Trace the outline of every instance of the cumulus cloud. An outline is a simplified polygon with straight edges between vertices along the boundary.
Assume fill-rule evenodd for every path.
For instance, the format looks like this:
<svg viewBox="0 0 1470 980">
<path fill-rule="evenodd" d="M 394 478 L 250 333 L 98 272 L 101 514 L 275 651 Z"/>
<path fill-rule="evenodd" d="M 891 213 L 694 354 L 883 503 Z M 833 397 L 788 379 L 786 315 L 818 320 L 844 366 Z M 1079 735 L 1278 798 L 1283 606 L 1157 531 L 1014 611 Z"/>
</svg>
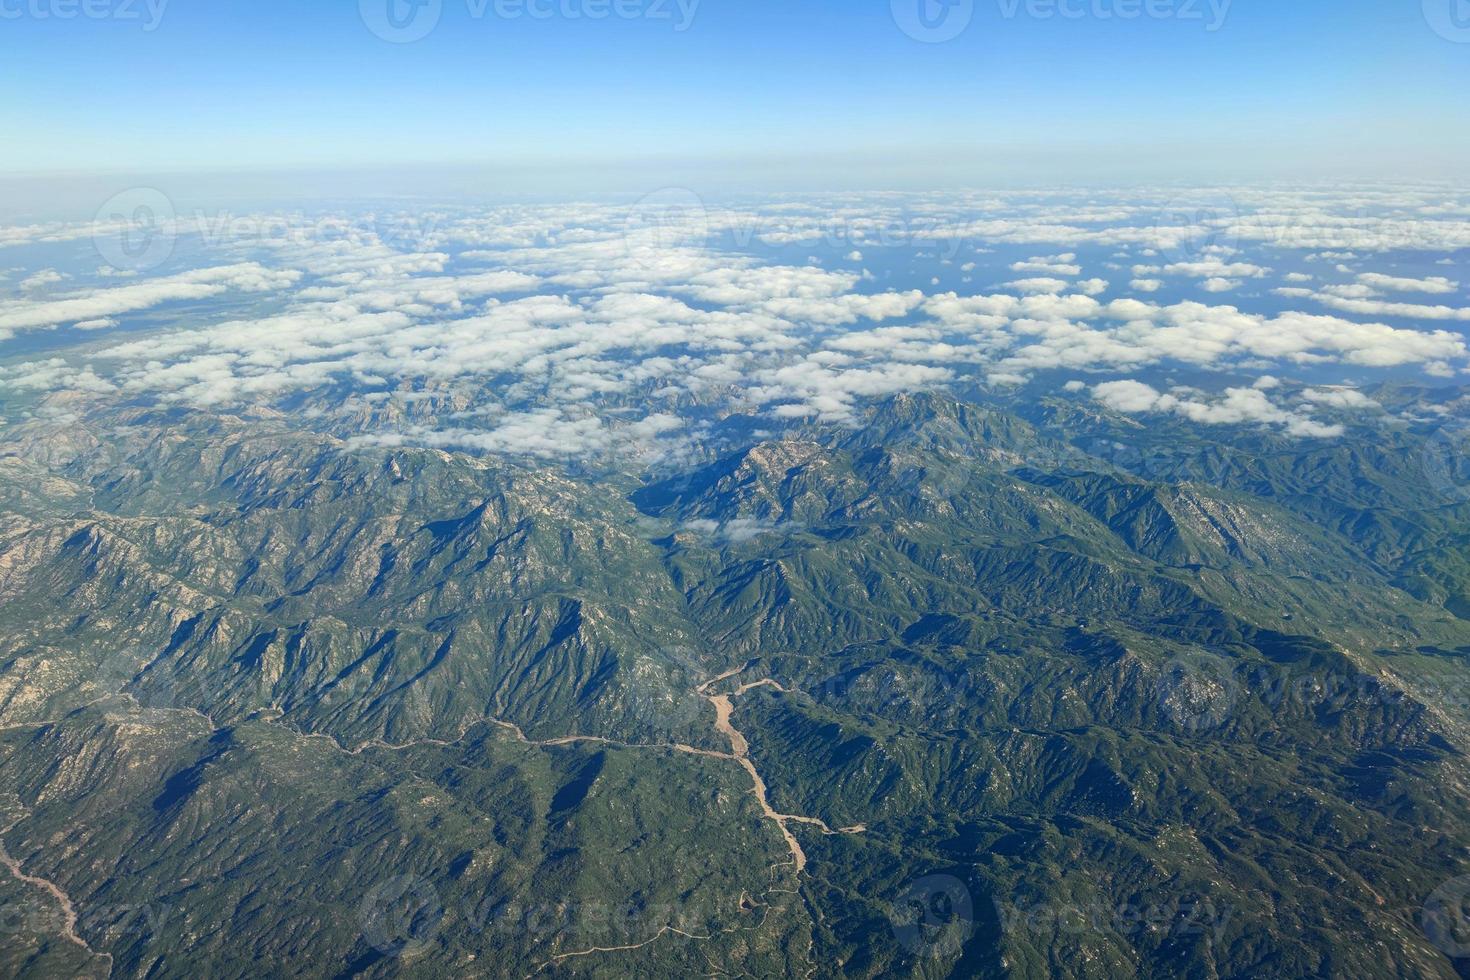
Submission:
<svg viewBox="0 0 1470 980">
<path fill-rule="evenodd" d="M 22 280 L 19 284 L 19 288 L 24 292 L 30 292 L 45 288 L 46 286 L 65 281 L 70 277 L 53 269 L 44 269 Z"/>
<path fill-rule="evenodd" d="M 1156 410 L 1166 398 L 1171 407 L 1177 400 L 1170 396 L 1166 396 L 1151 386 L 1132 379 L 1101 383 L 1093 387 L 1094 398 L 1111 409 L 1128 414 L 1137 414 Z"/>
<path fill-rule="evenodd" d="M 1068 288 L 1069 283 L 1061 279 L 1046 277 L 1035 277 L 1013 281 L 1005 284 L 1006 288 L 1012 289 L 1020 292 L 1033 294 L 1038 293 L 1059 293 Z"/>
<path fill-rule="evenodd" d="M 721 523 L 713 520 L 701 519 L 686 521 L 679 526 L 681 530 L 691 533 L 717 544 L 740 545 L 765 536 L 790 534 L 800 530 L 800 524 L 752 518 L 737 518 Z"/>
<path fill-rule="evenodd" d="M 785 418 L 811 416 L 827 421 L 846 422 L 855 418 L 854 404 L 858 398 L 869 398 L 941 384 L 952 380 L 953 372 L 946 368 L 914 364 L 883 364 L 859 367 L 833 367 L 818 358 L 808 358 L 800 362 L 760 372 L 755 386 L 746 395 L 756 405 L 782 403 L 775 408 L 775 413 Z"/>
<path fill-rule="evenodd" d="M 1308 402 L 1333 408 L 1358 410 L 1363 409 L 1382 409 L 1380 404 L 1361 392 L 1354 389 L 1342 387 L 1330 387 L 1328 388 L 1314 388 L 1303 391 L 1301 397 Z"/>
<path fill-rule="evenodd" d="M 1076 256 L 1073 252 L 1046 257 L 1037 257 L 1014 263 L 1010 267 L 1011 271 L 1018 272 L 1042 273 L 1052 276 L 1074 277 L 1080 275 L 1081 267 L 1075 263 Z"/>
<path fill-rule="evenodd" d="M 1375 257 L 1402 229 L 1393 215 L 1437 204 L 1428 190 L 1347 191 L 1335 205 L 1314 194 L 1269 190 L 1235 194 L 1240 209 L 1207 218 L 1203 229 L 1159 225 L 1157 196 L 1122 191 L 1105 202 L 1059 194 L 834 195 L 686 214 L 675 229 L 629 229 L 628 211 L 611 205 L 515 205 L 447 211 L 399 236 L 383 224 L 345 236 L 222 232 L 206 243 L 207 268 L 119 285 L 86 276 L 61 291 L 0 301 L 0 336 L 68 324 L 97 331 L 169 302 L 193 301 L 201 314 L 166 328 L 87 345 L 60 358 L 6 367 L 0 387 L 78 390 L 225 407 L 319 395 L 312 410 L 362 414 L 382 427 L 375 438 L 537 456 L 609 451 L 664 452 L 690 434 L 676 425 L 691 405 L 850 423 L 864 399 L 973 377 L 995 385 L 1021 383 L 1038 371 L 1116 372 L 1174 363 L 1200 370 L 1263 371 L 1269 366 L 1419 367 L 1439 375 L 1465 368 L 1468 353 L 1460 333 L 1363 321 L 1361 317 L 1464 320 L 1457 308 L 1386 302 L 1384 291 L 1453 292 L 1449 279 L 1401 277 L 1390 259 L 1346 284 L 1308 288 L 1312 277 L 1289 273 L 1277 296 L 1328 306 L 1333 313 L 1262 312 L 1239 305 L 1150 302 L 1169 276 L 1194 277 L 1206 291 L 1233 289 L 1270 273 L 1251 243 Z M 861 262 L 863 247 L 909 247 L 920 283 L 961 254 L 985 255 L 981 242 L 1037 244 L 1036 256 L 1017 262 L 994 261 L 985 272 L 1023 274 L 992 295 L 879 289 L 869 271 L 828 267 L 834 255 Z M 1100 388 L 1096 397 L 1210 424 L 1244 421 L 1318 435 L 1304 405 L 1343 411 L 1352 396 L 1302 397 L 1293 410 L 1273 404 L 1259 385 L 1212 396 L 1142 387 Z M 1130 297 L 1106 301 L 1107 280 L 1082 280 L 1078 250 L 1102 247 L 1131 267 Z M 432 395 L 452 400 L 456 412 L 418 424 L 408 396 Z M 804 264 L 774 261 L 758 243 L 807 243 L 819 257 Z M 0 230 L 0 244 L 65 238 L 67 225 Z M 1441 241 L 1470 240 L 1464 212 L 1433 217 Z M 206 303 L 231 291 L 263 293 L 247 303 Z M 1202 233 L 1233 244 L 1194 248 Z"/>
<path fill-rule="evenodd" d="M 1375 290 L 1443 294 L 1449 294 L 1458 291 L 1459 284 L 1444 277 L 1432 277 L 1420 279 L 1385 275 L 1376 273 L 1364 273 L 1357 276 L 1358 282 Z"/>
<path fill-rule="evenodd" d="M 950 333 L 962 333 L 997 357 L 1000 368 L 1029 370 L 1060 367 L 1101 368 L 1177 361 L 1205 367 L 1228 367 L 1244 361 L 1265 359 L 1301 364 L 1337 361 L 1377 367 L 1462 359 L 1467 355 L 1463 337 L 1446 331 L 1420 331 L 1295 312 L 1272 316 L 1248 313 L 1233 306 L 1210 306 L 1192 301 L 1162 307 L 1134 299 L 1118 299 L 1104 305 L 1091 297 L 1050 295 L 961 297 L 948 294 L 929 298 L 923 309 Z"/>
<path fill-rule="evenodd" d="M 1423 320 L 1450 321 L 1470 321 L 1470 308 L 1394 302 L 1340 295 L 1337 291 L 1322 290 L 1310 294 L 1310 298 L 1323 305 L 1342 312 L 1368 316 L 1384 316 Z"/>
<path fill-rule="evenodd" d="M 1280 426 L 1294 436 L 1331 437 L 1342 434 L 1344 427 L 1320 423 L 1307 416 L 1284 409 L 1271 402 L 1260 388 L 1227 388 L 1221 397 L 1210 401 L 1202 401 L 1178 394 L 1161 392 L 1149 385 L 1133 380 L 1100 383 L 1092 388 L 1093 397 L 1107 407 L 1125 414 L 1164 413 L 1177 415 L 1202 425 L 1235 425 L 1252 423 Z"/>
<path fill-rule="evenodd" d="M 300 277 L 294 270 L 270 269 L 258 263 L 245 263 L 229 266 L 208 268 L 119 287 L 83 292 L 67 297 L 36 301 L 26 300 L 0 303 L 0 329 L 13 331 L 54 327 L 67 323 L 100 319 L 138 311 L 175 301 L 204 299 L 232 290 L 263 292 L 286 288 Z"/>
<path fill-rule="evenodd" d="M 1267 268 L 1249 263 L 1237 262 L 1226 262 L 1217 256 L 1198 261 L 1175 263 L 1164 266 L 1162 270 L 1165 274 L 1182 275 L 1198 278 L 1262 278 L 1271 271 Z"/>
</svg>

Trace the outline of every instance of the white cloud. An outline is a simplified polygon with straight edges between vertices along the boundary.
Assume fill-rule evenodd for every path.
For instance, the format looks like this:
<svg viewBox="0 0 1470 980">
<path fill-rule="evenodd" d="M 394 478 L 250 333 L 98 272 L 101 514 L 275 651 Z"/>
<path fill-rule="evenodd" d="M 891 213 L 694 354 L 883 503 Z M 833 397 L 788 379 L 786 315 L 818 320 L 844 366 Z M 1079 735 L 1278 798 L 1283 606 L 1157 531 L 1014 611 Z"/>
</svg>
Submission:
<svg viewBox="0 0 1470 980">
<path fill-rule="evenodd" d="M 1166 274 L 1187 276 L 1204 279 L 1215 278 L 1262 278 L 1271 271 L 1267 268 L 1249 263 L 1228 263 L 1215 256 L 1198 261 L 1175 263 L 1164 266 L 1162 271 Z"/>
<path fill-rule="evenodd" d="M 1364 285 L 1378 290 L 1440 294 L 1449 294 L 1458 291 L 1459 284 L 1443 277 L 1432 277 L 1420 279 L 1392 276 L 1374 273 L 1364 273 L 1357 276 L 1358 281 Z"/>
<path fill-rule="evenodd" d="M 1289 434 L 1307 437 L 1328 437 L 1340 435 L 1344 430 L 1341 426 L 1325 425 L 1303 415 L 1285 410 L 1271 402 L 1260 388 L 1227 388 L 1222 396 L 1212 401 L 1199 401 L 1171 393 L 1162 393 L 1151 386 L 1137 381 L 1126 380 L 1098 384 L 1092 389 L 1094 397 L 1107 407 L 1124 414 L 1165 413 L 1177 415 L 1199 424 L 1210 425 L 1234 425 L 1251 423 L 1282 426 Z"/>
<path fill-rule="evenodd" d="M 1359 315 L 1399 317 L 1409 319 L 1447 321 L 1453 320 L 1470 321 L 1470 308 L 1392 302 L 1339 296 L 1325 290 L 1310 294 L 1311 298 L 1325 306 L 1340 311 Z"/>
<path fill-rule="evenodd" d="M 1221 278 L 1210 278 L 1201 284 L 1201 289 L 1207 292 L 1217 293 L 1231 291 L 1238 288 L 1243 284 L 1241 280 L 1236 280 Z"/>
<path fill-rule="evenodd" d="M 722 524 L 714 520 L 700 519 L 687 521 L 680 525 L 680 529 L 694 534 L 718 544 L 742 544 L 764 536 L 789 534 L 800 530 L 800 524 L 752 518 L 735 518 Z"/>
<path fill-rule="evenodd" d="M 1031 294 L 1042 293 L 1058 294 L 1070 286 L 1067 281 L 1061 279 L 1045 277 L 1036 277 L 1013 281 L 1005 284 L 1005 287 L 1019 292 Z"/>
<path fill-rule="evenodd" d="M 0 304 L 0 328 L 12 331 L 54 327 L 65 323 L 94 320 L 142 310 L 173 301 L 204 299 L 232 290 L 263 292 L 285 288 L 299 279 L 299 273 L 291 270 L 272 270 L 255 262 L 235 265 L 203 269 L 165 278 L 149 280 L 130 285 L 81 293 L 68 297 L 36 301 L 16 301 Z"/>
<path fill-rule="evenodd" d="M 52 269 L 44 269 L 22 280 L 19 284 L 19 288 L 25 292 L 34 291 L 56 283 L 62 282 L 71 277 Z"/>
<path fill-rule="evenodd" d="M 1178 401 L 1171 396 L 1166 396 L 1151 386 L 1134 380 L 1122 380 L 1102 383 L 1093 387 L 1094 398 L 1111 409 L 1128 414 L 1137 414 L 1157 410 L 1167 397 L 1170 407 Z"/>
<path fill-rule="evenodd" d="M 348 403 L 382 421 L 381 438 L 536 455 L 560 452 L 664 451 L 690 434 L 671 427 L 687 405 L 848 422 L 863 399 L 973 377 L 999 384 L 1022 382 L 1038 370 L 1120 371 L 1173 362 L 1202 370 L 1260 371 L 1341 364 L 1373 368 L 1417 365 L 1431 373 L 1454 373 L 1470 361 L 1460 333 L 1357 321 L 1362 314 L 1462 320 L 1456 308 L 1386 303 L 1373 291 L 1449 280 L 1397 277 L 1391 257 L 1347 286 L 1275 289 L 1275 295 L 1325 304 L 1344 314 L 1260 313 L 1237 305 L 1145 302 L 1171 276 L 1192 276 L 1209 288 L 1234 288 L 1270 272 L 1252 243 L 1372 257 L 1404 245 L 1394 214 L 1436 205 L 1426 190 L 1325 193 L 1259 190 L 1235 193 L 1243 218 L 1222 215 L 1212 229 L 1233 246 L 1196 249 L 1194 260 L 1132 266 L 1134 297 L 1106 301 L 1102 278 L 1070 283 L 1082 270 L 1072 249 L 1091 244 L 1126 259 L 1170 255 L 1198 240 L 1200 228 L 1157 228 L 1158 197 L 1123 191 L 1104 202 L 1062 194 L 836 195 L 753 207 L 715 208 L 673 236 L 628 234 L 628 214 L 615 206 L 503 206 L 443 214 L 398 249 L 376 233 L 347 236 L 222 234 L 204 250 L 230 261 L 179 276 L 0 302 L 0 335 L 66 323 L 103 330 L 125 314 L 175 301 L 195 301 L 201 315 L 164 330 L 92 342 L 58 360 L 7 367 L 0 386 L 122 392 L 212 407 L 268 403 L 301 392 L 330 392 L 313 407 L 327 414 Z M 1012 264 L 1023 276 L 992 295 L 875 291 L 872 272 L 765 263 L 746 243 L 764 241 L 831 242 L 826 254 L 861 261 L 861 248 L 909 244 L 922 281 L 981 241 L 1047 244 L 1064 250 Z M 1236 418 L 1310 434 L 1318 422 L 1254 396 L 1102 388 L 1101 398 L 1150 398 L 1151 409 L 1210 424 Z M 430 393 L 462 405 L 458 412 L 421 425 L 385 406 Z M 1469 210 L 1421 219 L 1437 242 L 1470 241 Z M 236 305 L 227 323 L 207 299 L 256 287 L 273 295 Z M 0 231 L 0 242 L 69 236 L 68 225 Z M 1286 283 L 1309 284 L 1312 277 L 1289 273 Z"/>
<path fill-rule="evenodd" d="M 1076 256 L 1072 252 L 1046 257 L 1035 257 L 1028 260 L 1014 263 L 1010 266 L 1011 271 L 1040 273 L 1056 276 L 1074 277 L 1080 275 L 1081 267 L 1075 263 Z"/>
<path fill-rule="evenodd" d="M 1381 405 L 1361 392 L 1350 388 L 1333 387 L 1331 388 L 1314 388 L 1303 391 L 1301 396 L 1304 400 L 1317 404 L 1342 409 L 1381 409 Z"/>
</svg>

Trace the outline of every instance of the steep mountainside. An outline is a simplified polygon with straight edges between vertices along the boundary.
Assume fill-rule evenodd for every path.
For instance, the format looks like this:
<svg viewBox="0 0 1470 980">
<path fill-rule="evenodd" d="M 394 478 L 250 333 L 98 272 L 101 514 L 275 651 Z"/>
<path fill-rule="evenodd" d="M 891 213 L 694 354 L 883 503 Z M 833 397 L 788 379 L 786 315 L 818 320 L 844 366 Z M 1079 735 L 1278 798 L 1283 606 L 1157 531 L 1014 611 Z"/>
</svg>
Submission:
<svg viewBox="0 0 1470 980">
<path fill-rule="evenodd" d="M 1134 427 L 1125 418 L 906 394 L 878 404 L 859 427 L 800 424 L 655 476 L 633 467 L 594 474 L 430 449 L 361 447 L 263 412 L 246 418 L 143 406 L 91 416 L 56 405 L 0 428 L 0 902 L 11 911 L 0 972 L 25 976 L 312 976 L 747 975 L 1452 977 L 1464 963 L 1420 911 L 1437 888 L 1469 872 L 1470 498 L 1424 474 L 1429 433 L 1405 428 L 1302 443 L 1244 428 Z"/>
</svg>

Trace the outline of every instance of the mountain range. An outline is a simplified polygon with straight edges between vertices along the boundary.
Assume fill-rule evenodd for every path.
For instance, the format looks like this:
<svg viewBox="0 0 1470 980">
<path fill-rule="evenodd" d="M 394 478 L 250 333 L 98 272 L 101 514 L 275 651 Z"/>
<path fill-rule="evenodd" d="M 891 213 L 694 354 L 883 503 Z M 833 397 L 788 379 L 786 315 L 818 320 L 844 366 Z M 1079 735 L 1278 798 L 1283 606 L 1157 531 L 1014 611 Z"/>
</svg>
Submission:
<svg viewBox="0 0 1470 980">
<path fill-rule="evenodd" d="M 140 402 L 120 408 L 49 395 L 0 427 L 0 736 L 1 973 L 12 976 L 586 976 L 1433 977 L 1468 975 L 1461 897 L 1469 893 L 1470 495 L 1458 439 L 1470 392 L 1386 386 L 1372 393 L 1392 416 L 1349 420 L 1337 439 L 1132 417 L 1058 397 L 1005 399 L 972 392 L 902 394 L 872 403 L 853 424 L 721 418 L 706 449 L 679 459 L 604 461 L 577 468 L 525 457 L 362 443 L 346 421 L 308 429 L 302 412 L 219 413 Z"/>
</svg>

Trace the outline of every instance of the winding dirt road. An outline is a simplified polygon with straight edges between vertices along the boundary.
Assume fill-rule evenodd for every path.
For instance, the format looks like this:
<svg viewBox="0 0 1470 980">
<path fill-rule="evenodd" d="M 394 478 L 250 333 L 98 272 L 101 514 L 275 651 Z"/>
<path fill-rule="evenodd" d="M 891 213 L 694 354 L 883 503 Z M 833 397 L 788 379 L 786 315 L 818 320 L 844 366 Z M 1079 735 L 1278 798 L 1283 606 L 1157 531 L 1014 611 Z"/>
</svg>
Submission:
<svg viewBox="0 0 1470 980">
<path fill-rule="evenodd" d="M 61 907 L 63 918 L 61 934 L 68 941 L 93 956 L 106 961 L 107 969 L 105 975 L 110 974 L 112 966 L 112 954 L 97 952 L 77 933 L 78 914 L 68 894 L 50 880 L 25 873 L 18 860 L 11 856 L 0 840 L 0 863 L 21 882 L 42 889 L 52 896 Z M 16 825 L 12 825 L 0 831 L 0 839 Z"/>
<path fill-rule="evenodd" d="M 696 691 L 711 703 L 716 713 L 715 728 L 729 740 L 732 748 L 732 758 L 745 769 L 752 781 L 754 793 L 765 816 L 776 823 L 792 855 L 795 870 L 799 875 L 804 869 L 808 860 L 799 842 L 787 826 L 791 821 L 817 827 L 826 835 L 863 833 L 867 827 L 859 825 L 834 831 L 823 821 L 817 818 L 779 813 L 770 805 L 767 786 L 749 756 L 749 745 L 745 737 L 732 723 L 733 699 L 759 687 L 770 687 L 782 693 L 790 693 L 775 680 L 765 679 L 744 684 L 731 694 L 708 694 L 709 687 L 742 673 L 745 668 L 741 667 L 727 672 L 702 684 Z"/>
<path fill-rule="evenodd" d="M 834 830 L 818 818 L 780 813 L 770 805 L 768 788 L 749 756 L 749 743 L 743 734 L 732 724 L 733 700 L 757 688 L 768 687 L 784 694 L 791 693 L 778 682 L 768 678 L 745 683 L 729 694 L 710 694 L 709 688 L 744 672 L 746 665 L 728 671 L 706 681 L 696 689 L 697 694 L 710 702 L 715 712 L 715 729 L 729 741 L 732 750 L 728 753 L 698 748 L 685 744 L 648 745 L 622 742 L 597 736 L 571 735 L 545 740 L 531 740 L 516 724 L 488 717 L 481 720 L 508 731 L 523 744 L 539 747 L 553 747 L 580 744 L 596 744 L 629 749 L 671 749 L 685 754 L 732 761 L 741 766 L 750 777 L 754 793 L 764 816 L 776 824 L 791 854 L 795 870 L 799 875 L 809 862 L 800 843 L 787 826 L 792 822 L 815 827 L 827 835 L 865 833 L 866 825 L 858 825 Z M 453 746 L 454 742 L 437 739 L 425 739 L 401 745 L 393 745 L 374 738 L 350 750 L 325 734 L 311 733 L 306 737 L 327 739 L 348 755 L 358 755 L 368 749 L 399 751 L 420 745 Z"/>
</svg>

